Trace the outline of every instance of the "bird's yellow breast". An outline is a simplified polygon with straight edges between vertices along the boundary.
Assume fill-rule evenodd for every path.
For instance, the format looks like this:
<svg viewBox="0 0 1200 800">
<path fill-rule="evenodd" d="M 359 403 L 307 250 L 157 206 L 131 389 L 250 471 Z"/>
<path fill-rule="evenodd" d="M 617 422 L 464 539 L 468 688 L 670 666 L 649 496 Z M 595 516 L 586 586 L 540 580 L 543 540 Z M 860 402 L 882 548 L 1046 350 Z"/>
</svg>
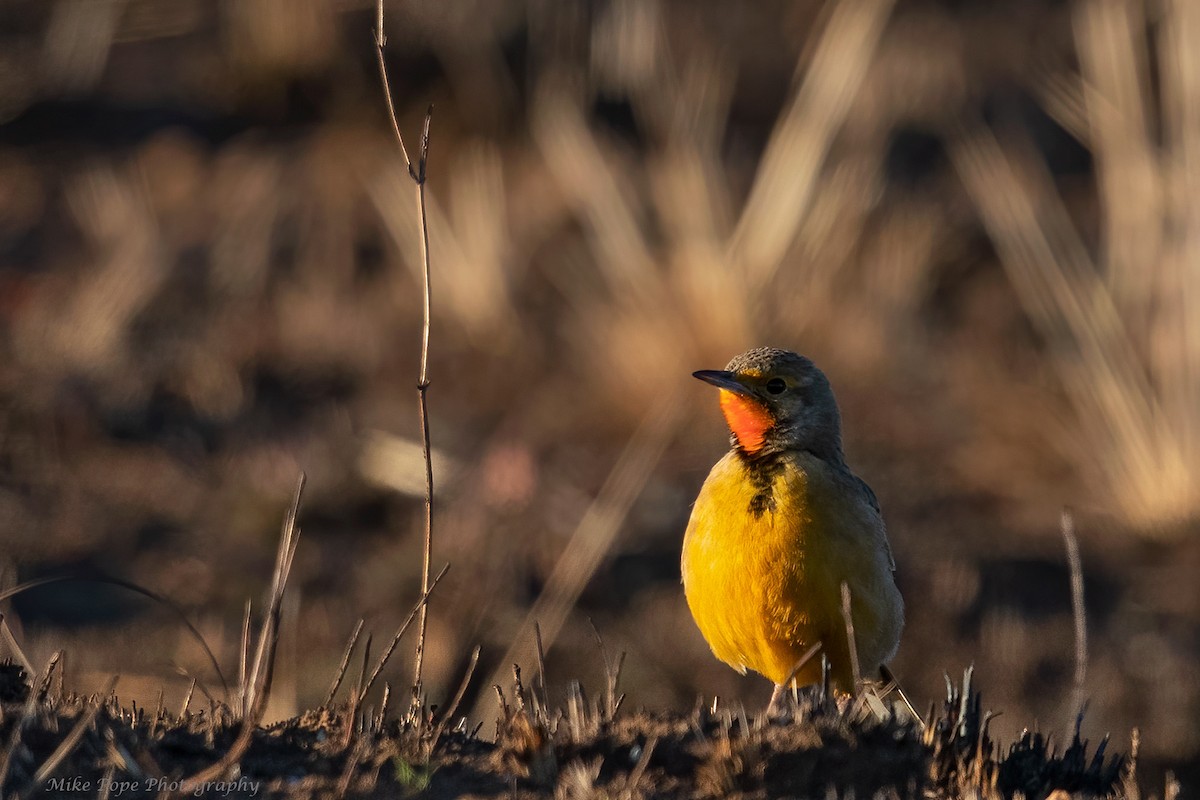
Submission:
<svg viewBox="0 0 1200 800">
<path fill-rule="evenodd" d="M 801 656 L 818 641 L 831 664 L 835 683 L 848 691 L 852 684 L 845 623 L 841 610 L 841 583 L 850 587 L 859 661 L 864 674 L 890 658 L 896 647 L 902 623 L 902 604 L 893 580 L 883 524 L 868 492 L 844 467 L 833 467 L 807 453 L 787 453 L 769 467 L 753 467 L 737 452 L 730 452 L 713 468 L 698 496 L 685 537 L 681 566 L 686 598 L 696 623 L 717 657 L 742 671 L 749 668 L 782 685 Z M 808 664 L 796 677 L 799 684 L 819 680 L 819 657 Z"/>
</svg>

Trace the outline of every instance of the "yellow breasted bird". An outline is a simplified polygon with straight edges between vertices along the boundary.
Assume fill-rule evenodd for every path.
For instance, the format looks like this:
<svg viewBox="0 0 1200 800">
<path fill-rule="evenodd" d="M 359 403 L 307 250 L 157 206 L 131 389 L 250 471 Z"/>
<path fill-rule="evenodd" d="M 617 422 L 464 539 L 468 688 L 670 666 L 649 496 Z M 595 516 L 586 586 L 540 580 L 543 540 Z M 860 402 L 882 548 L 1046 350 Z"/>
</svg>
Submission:
<svg viewBox="0 0 1200 800">
<path fill-rule="evenodd" d="M 767 713 L 779 712 L 792 669 L 813 645 L 819 644 L 830 665 L 833 687 L 848 693 L 855 691 L 842 598 L 843 582 L 848 588 L 860 676 L 874 676 L 896 651 L 903 624 L 903 603 L 894 580 L 894 565 L 878 503 L 872 490 L 847 467 L 842 450 L 840 413 L 828 379 L 809 359 L 786 350 L 760 347 L 735 357 L 723 371 L 697 371 L 693 376 L 720 388 L 720 406 L 731 433 L 731 450 L 712 468 L 696 500 L 684 539 L 681 569 L 687 602 L 697 625 L 717 657 L 742 673 L 750 668 L 770 679 L 776 687 Z M 796 686 L 820 682 L 820 656 L 809 660 L 793 678 Z"/>
</svg>

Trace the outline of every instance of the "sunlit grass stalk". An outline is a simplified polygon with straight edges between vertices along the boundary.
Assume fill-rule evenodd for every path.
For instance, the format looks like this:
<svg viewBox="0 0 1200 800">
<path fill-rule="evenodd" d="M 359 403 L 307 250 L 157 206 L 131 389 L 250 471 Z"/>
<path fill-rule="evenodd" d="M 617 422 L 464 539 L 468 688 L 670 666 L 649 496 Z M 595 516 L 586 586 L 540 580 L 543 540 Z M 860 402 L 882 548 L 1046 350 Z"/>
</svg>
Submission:
<svg viewBox="0 0 1200 800">
<path fill-rule="evenodd" d="M 1083 140 L 1095 156 L 1102 228 L 1098 259 L 1090 255 L 1044 165 L 1029 147 L 1008 138 L 1002 144 L 987 130 L 963 131 L 951 148 L 952 157 L 1030 317 L 1048 339 L 1088 440 L 1095 444 L 1103 488 L 1125 519 L 1146 531 L 1164 531 L 1200 510 L 1200 333 L 1196 320 L 1200 299 L 1200 66 L 1189 45 L 1200 35 L 1200 14 L 1190 2 L 1169 3 L 1162 14 L 1158 44 L 1162 119 L 1155 119 L 1144 8 L 1129 0 L 1092 0 L 1076 4 L 1076 38 L 1082 72 L 1075 80 L 1058 75 L 1044 81 L 1041 92 L 1050 112 Z"/>
<path fill-rule="evenodd" d="M 835 134 L 839 131 L 863 79 L 892 6 L 891 0 L 844 0 L 834 6 L 829 21 L 816 46 L 810 66 L 801 85 L 774 128 L 729 246 L 731 263 L 742 263 L 754 287 L 764 288 L 785 259 L 799 227 L 813 201 L 821 171 Z"/>
</svg>

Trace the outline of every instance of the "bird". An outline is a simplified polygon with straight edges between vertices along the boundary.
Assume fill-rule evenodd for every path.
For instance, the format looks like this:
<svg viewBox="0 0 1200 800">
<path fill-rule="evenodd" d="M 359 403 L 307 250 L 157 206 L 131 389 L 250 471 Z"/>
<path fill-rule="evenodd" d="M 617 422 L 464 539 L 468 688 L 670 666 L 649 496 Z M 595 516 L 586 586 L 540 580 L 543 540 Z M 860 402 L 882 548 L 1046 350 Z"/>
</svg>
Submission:
<svg viewBox="0 0 1200 800">
<path fill-rule="evenodd" d="M 843 454 L 840 411 L 828 378 L 810 359 L 785 349 L 763 347 L 735 356 L 723 370 L 694 371 L 693 376 L 718 388 L 720 407 L 730 432 L 730 451 L 714 465 L 699 491 L 684 536 L 681 560 L 682 584 L 691 615 L 715 656 L 744 675 L 750 669 L 775 683 L 767 716 L 782 715 L 789 688 L 819 683 L 823 679 L 822 659 L 810 657 L 815 646 L 828 662 L 831 687 L 843 695 L 855 694 L 857 677 L 878 674 L 897 651 L 904 620 L 904 604 L 894 577 L 895 565 L 878 501 L 871 488 L 850 469 Z"/>
</svg>

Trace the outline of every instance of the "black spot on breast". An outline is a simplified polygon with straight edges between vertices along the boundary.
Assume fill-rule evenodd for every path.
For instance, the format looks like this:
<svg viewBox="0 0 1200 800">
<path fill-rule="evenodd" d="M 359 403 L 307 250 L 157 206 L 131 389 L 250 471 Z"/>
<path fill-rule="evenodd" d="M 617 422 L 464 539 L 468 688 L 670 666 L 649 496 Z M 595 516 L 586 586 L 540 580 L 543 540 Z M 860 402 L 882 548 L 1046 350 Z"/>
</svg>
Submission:
<svg viewBox="0 0 1200 800">
<path fill-rule="evenodd" d="M 748 506 L 748 511 L 756 518 L 760 518 L 765 512 L 769 511 L 773 512 L 776 507 L 776 502 L 773 494 L 769 489 L 764 492 L 757 493 L 752 498 Z"/>
<path fill-rule="evenodd" d="M 783 462 L 779 457 L 773 454 L 756 457 L 742 453 L 747 467 L 749 478 L 755 490 L 748 506 L 748 512 L 755 518 L 761 518 L 765 512 L 774 512 L 777 506 L 774 490 L 775 479 L 783 468 Z"/>
</svg>

